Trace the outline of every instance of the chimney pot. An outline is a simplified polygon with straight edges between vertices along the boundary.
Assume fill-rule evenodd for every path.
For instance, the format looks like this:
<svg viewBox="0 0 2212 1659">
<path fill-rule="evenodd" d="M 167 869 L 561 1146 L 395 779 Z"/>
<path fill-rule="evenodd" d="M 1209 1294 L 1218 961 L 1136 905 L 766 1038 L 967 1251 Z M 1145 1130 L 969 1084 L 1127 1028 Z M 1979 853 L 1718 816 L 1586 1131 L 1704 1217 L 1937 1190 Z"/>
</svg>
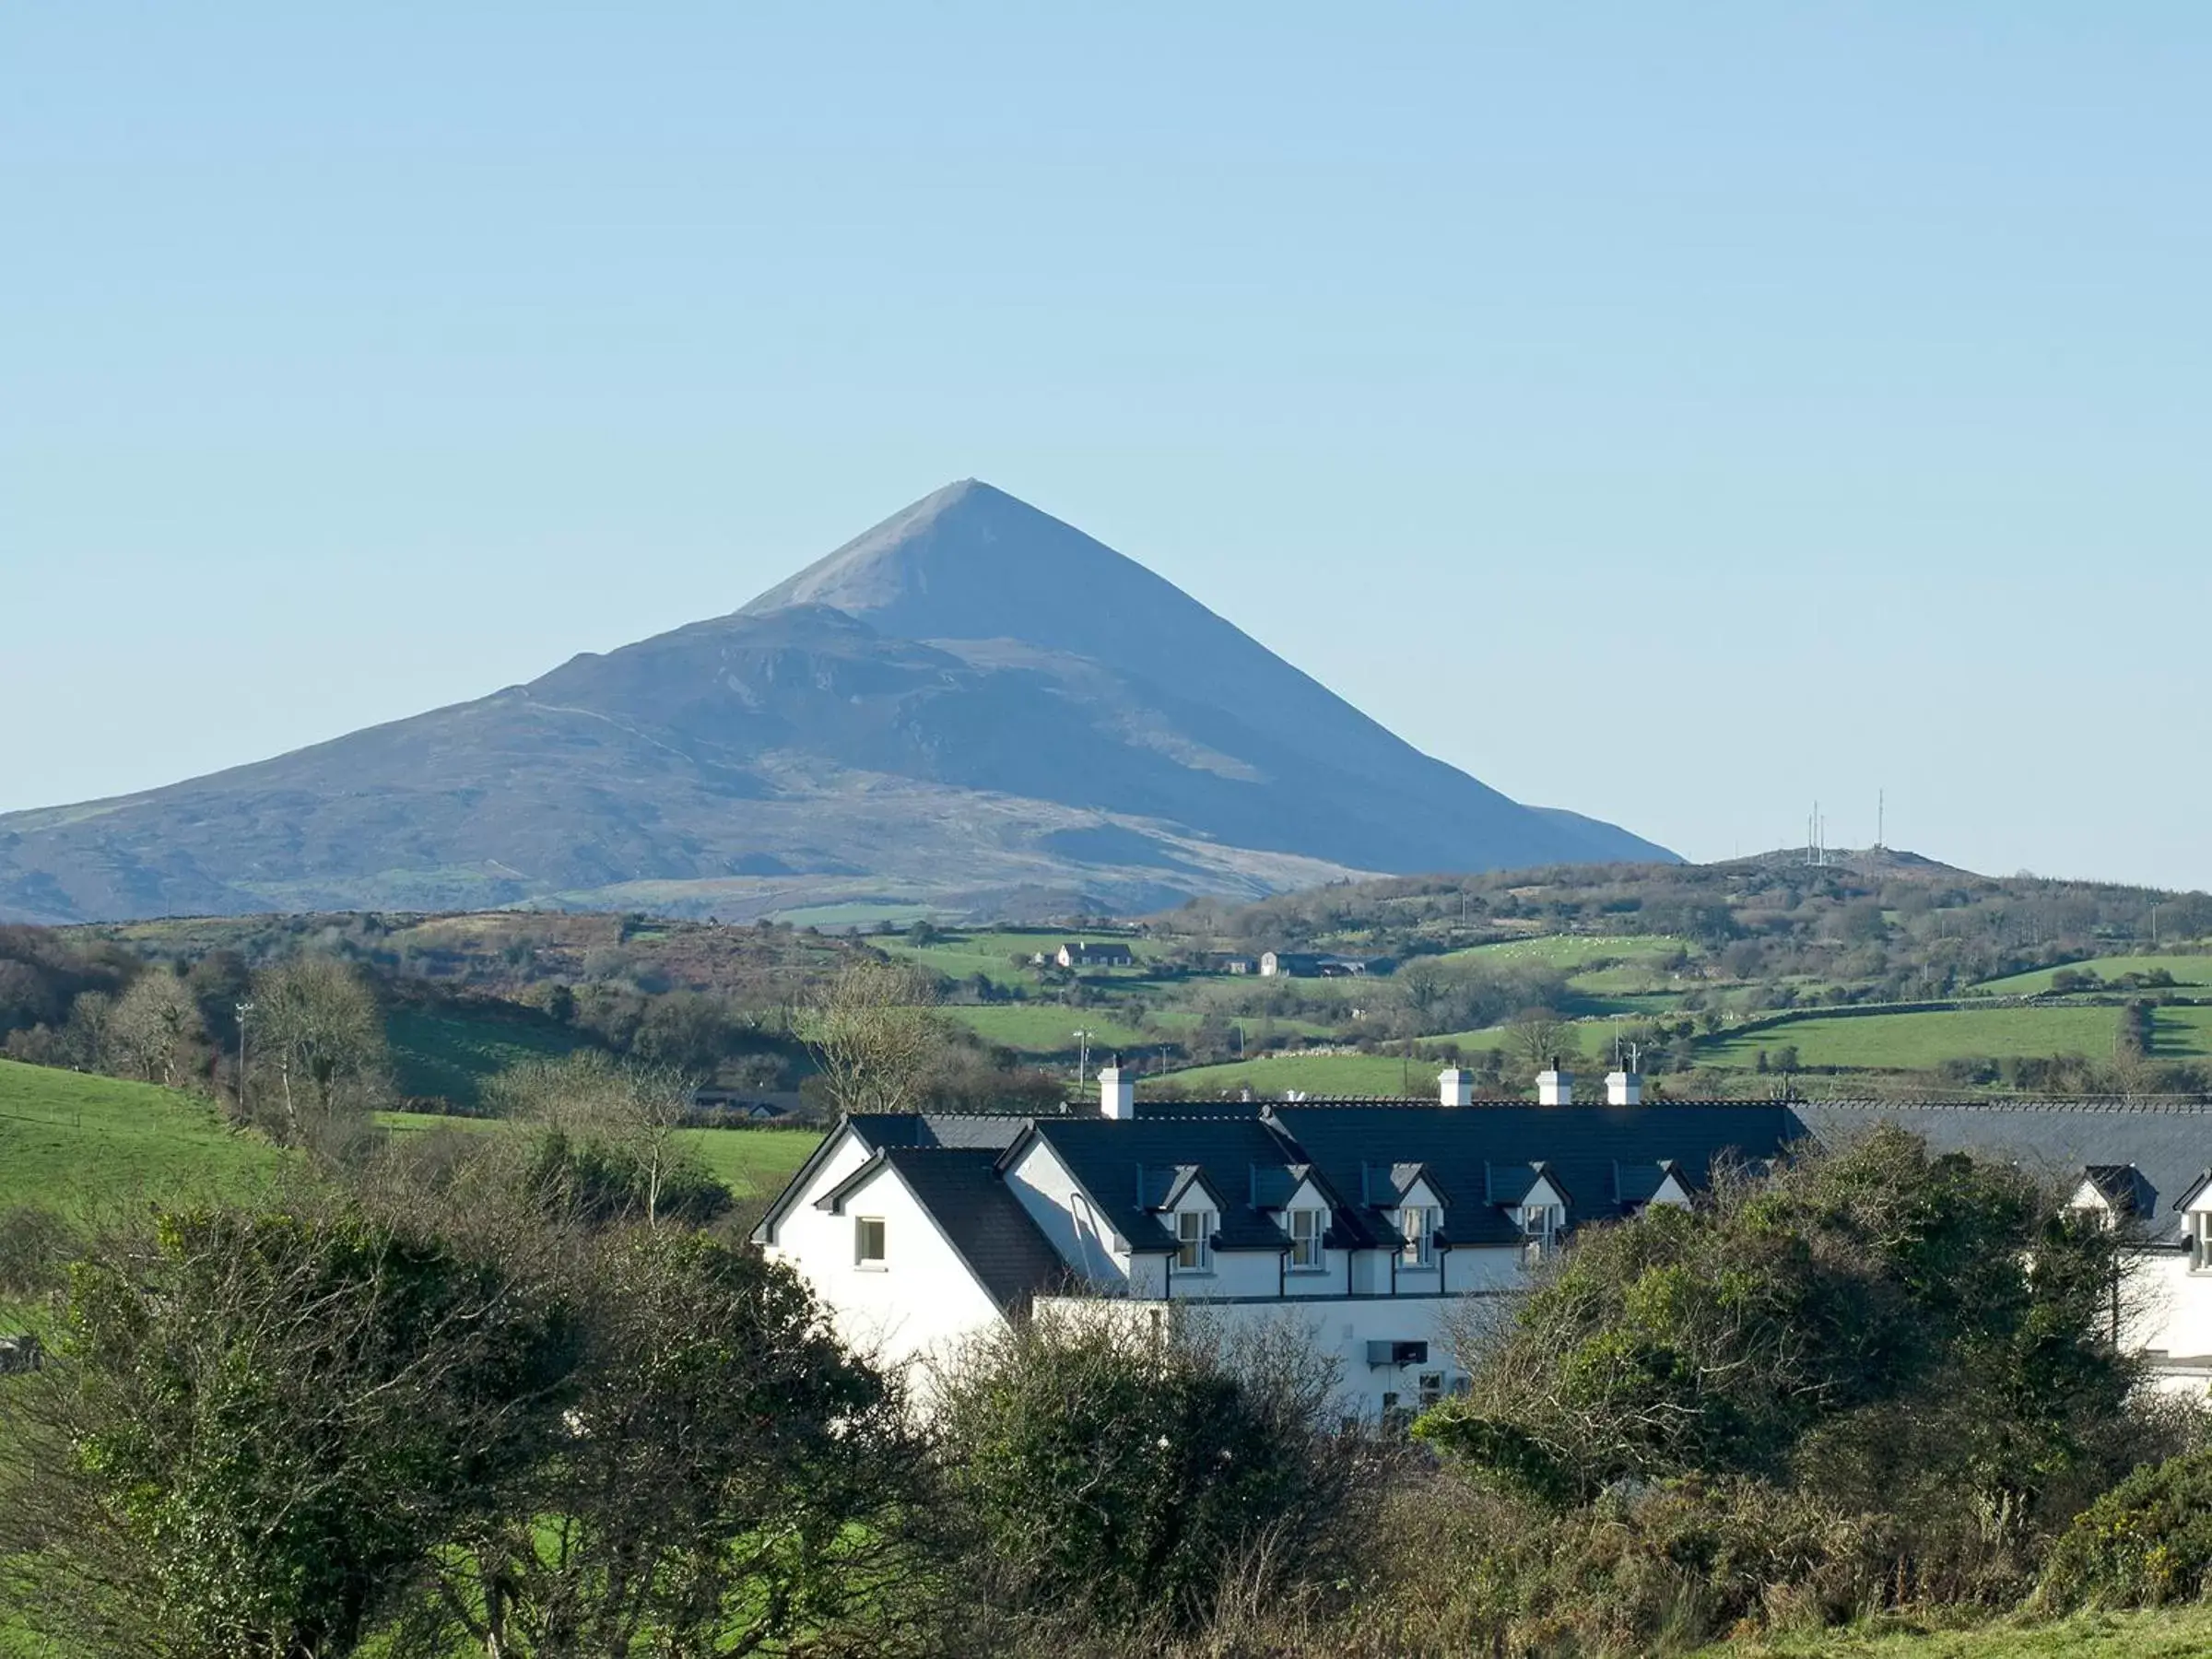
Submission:
<svg viewBox="0 0 2212 1659">
<path fill-rule="evenodd" d="M 1540 1106 L 1563 1106 L 1572 1104 L 1572 1073 L 1556 1068 L 1556 1065 L 1539 1075 L 1536 1078 Z"/>
<path fill-rule="evenodd" d="M 1447 1107 L 1465 1107 L 1472 1105 L 1474 1078 L 1472 1072 L 1453 1066 L 1441 1072 L 1439 1077 L 1441 1104 Z"/>
<path fill-rule="evenodd" d="M 1616 1069 L 1606 1077 L 1607 1104 L 1634 1106 L 1641 1104 L 1643 1081 L 1641 1074 Z"/>
<path fill-rule="evenodd" d="M 1134 1077 L 1118 1065 L 1101 1067 L 1097 1075 L 1100 1090 L 1100 1110 L 1104 1117 L 1116 1120 L 1128 1120 L 1134 1118 Z"/>
</svg>

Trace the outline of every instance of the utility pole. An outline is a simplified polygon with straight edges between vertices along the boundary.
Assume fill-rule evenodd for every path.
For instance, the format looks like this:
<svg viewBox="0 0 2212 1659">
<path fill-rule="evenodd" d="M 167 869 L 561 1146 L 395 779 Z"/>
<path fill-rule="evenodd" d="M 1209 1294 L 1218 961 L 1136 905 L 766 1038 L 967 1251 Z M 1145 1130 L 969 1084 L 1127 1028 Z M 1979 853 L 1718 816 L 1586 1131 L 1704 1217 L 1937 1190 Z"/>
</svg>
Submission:
<svg viewBox="0 0 2212 1659">
<path fill-rule="evenodd" d="M 247 1018 L 256 1006 L 250 1000 L 241 1000 L 235 1006 L 238 1027 L 238 1068 L 235 1087 L 236 1103 L 242 1118 L 245 1112 L 247 1101 Z"/>
<path fill-rule="evenodd" d="M 1079 1039 L 1078 1086 L 1088 1080 L 1088 1041 L 1092 1033 L 1087 1030 L 1079 1030 L 1070 1033 Z"/>
</svg>

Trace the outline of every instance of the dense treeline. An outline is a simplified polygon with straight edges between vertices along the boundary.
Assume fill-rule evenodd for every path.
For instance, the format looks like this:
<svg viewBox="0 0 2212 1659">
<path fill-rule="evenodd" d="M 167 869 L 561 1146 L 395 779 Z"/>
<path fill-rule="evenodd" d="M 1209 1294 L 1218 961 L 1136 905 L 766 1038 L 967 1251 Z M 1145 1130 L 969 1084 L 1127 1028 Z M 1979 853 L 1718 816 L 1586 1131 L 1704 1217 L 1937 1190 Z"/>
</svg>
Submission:
<svg viewBox="0 0 2212 1659">
<path fill-rule="evenodd" d="M 669 1114 L 666 1079 L 631 1063 L 592 1058 L 518 1074 L 510 1130 L 416 1136 L 318 1170 L 259 1206 L 211 1205 L 44 1234 L 9 1269 L 63 1314 L 45 1369 L 0 1379 L 0 1578 L 9 1605 L 59 1653 L 223 1656 L 840 1653 L 1623 1655 L 1680 1650 L 1724 1632 L 1835 1623 L 1882 1609 L 2052 1607 L 2194 1597 L 2212 1561 L 2200 1417 L 2155 1398 L 2110 1340 L 2119 1242 L 2009 1168 L 1940 1156 L 1893 1131 L 1767 1174 L 1729 1177 L 1708 1206 L 1588 1230 L 1518 1306 L 1473 1302 L 1459 1344 L 1474 1382 L 1400 1435 L 1338 1420 L 1333 1374 L 1291 1325 L 1230 1339 L 1200 1305 L 1161 1326 L 1101 1316 L 1012 1326 L 938 1370 L 900 1376 L 841 1346 L 798 1278 L 667 1198 L 682 1182 L 654 1162 Z"/>
</svg>

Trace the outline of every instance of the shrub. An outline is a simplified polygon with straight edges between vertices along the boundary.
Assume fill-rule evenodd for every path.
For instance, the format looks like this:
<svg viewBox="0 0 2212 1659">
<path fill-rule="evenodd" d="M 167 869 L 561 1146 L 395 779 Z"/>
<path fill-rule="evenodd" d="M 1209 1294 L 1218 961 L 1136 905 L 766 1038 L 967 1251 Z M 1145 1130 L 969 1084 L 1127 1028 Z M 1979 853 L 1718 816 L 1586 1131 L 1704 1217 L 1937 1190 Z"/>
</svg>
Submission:
<svg viewBox="0 0 2212 1659">
<path fill-rule="evenodd" d="M 1188 1324 L 1144 1331 L 1120 1321 L 1045 1320 L 1003 1330 L 975 1346 L 942 1388 L 938 1415 L 947 1480 L 973 1538 L 972 1581 L 995 1606 L 1020 1618 L 1073 1615 L 1095 1629 L 1197 1625 L 1211 1614 L 1227 1577 L 1265 1553 L 1284 1571 L 1308 1570 L 1332 1547 L 1332 1520 L 1353 1467 L 1357 1443 L 1323 1435 L 1315 1419 L 1335 1382 L 1313 1365 L 1304 1341 L 1256 1342 L 1233 1360 Z"/>
<path fill-rule="evenodd" d="M 2206 1592 L 2212 1569 L 2212 1447 L 2140 1468 L 2076 1518 L 2053 1552 L 2039 1587 L 2039 1600 L 2062 1612 L 2083 1606 L 2140 1606 L 2196 1598 Z"/>
<path fill-rule="evenodd" d="M 65 1281 L 65 1265 L 76 1255 L 78 1241 L 75 1232 L 64 1219 L 46 1210 L 29 1206 L 18 1206 L 0 1213 L 0 1295 L 31 1296 L 59 1289 Z"/>
</svg>

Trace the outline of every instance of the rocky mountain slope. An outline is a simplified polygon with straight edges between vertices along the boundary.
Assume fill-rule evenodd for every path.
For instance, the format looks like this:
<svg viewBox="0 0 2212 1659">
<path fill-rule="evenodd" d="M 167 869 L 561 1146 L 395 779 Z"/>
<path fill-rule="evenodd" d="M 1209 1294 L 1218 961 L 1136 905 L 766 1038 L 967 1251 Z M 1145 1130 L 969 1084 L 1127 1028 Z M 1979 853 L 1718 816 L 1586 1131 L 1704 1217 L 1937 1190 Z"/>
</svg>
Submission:
<svg viewBox="0 0 2212 1659">
<path fill-rule="evenodd" d="M 1150 910 L 1196 892 L 1252 897 L 1358 874 L 1671 857 L 1622 830 L 1568 813 L 1524 806 L 1418 751 L 1144 567 L 990 486 L 967 480 L 929 496 L 738 610 L 605 654 L 584 654 L 526 685 L 222 773 L 117 799 L 0 817 L 0 916 L 49 922 L 288 909 L 488 907 L 523 902 L 748 917 L 828 902 L 906 900 L 1001 914 Z"/>
</svg>

